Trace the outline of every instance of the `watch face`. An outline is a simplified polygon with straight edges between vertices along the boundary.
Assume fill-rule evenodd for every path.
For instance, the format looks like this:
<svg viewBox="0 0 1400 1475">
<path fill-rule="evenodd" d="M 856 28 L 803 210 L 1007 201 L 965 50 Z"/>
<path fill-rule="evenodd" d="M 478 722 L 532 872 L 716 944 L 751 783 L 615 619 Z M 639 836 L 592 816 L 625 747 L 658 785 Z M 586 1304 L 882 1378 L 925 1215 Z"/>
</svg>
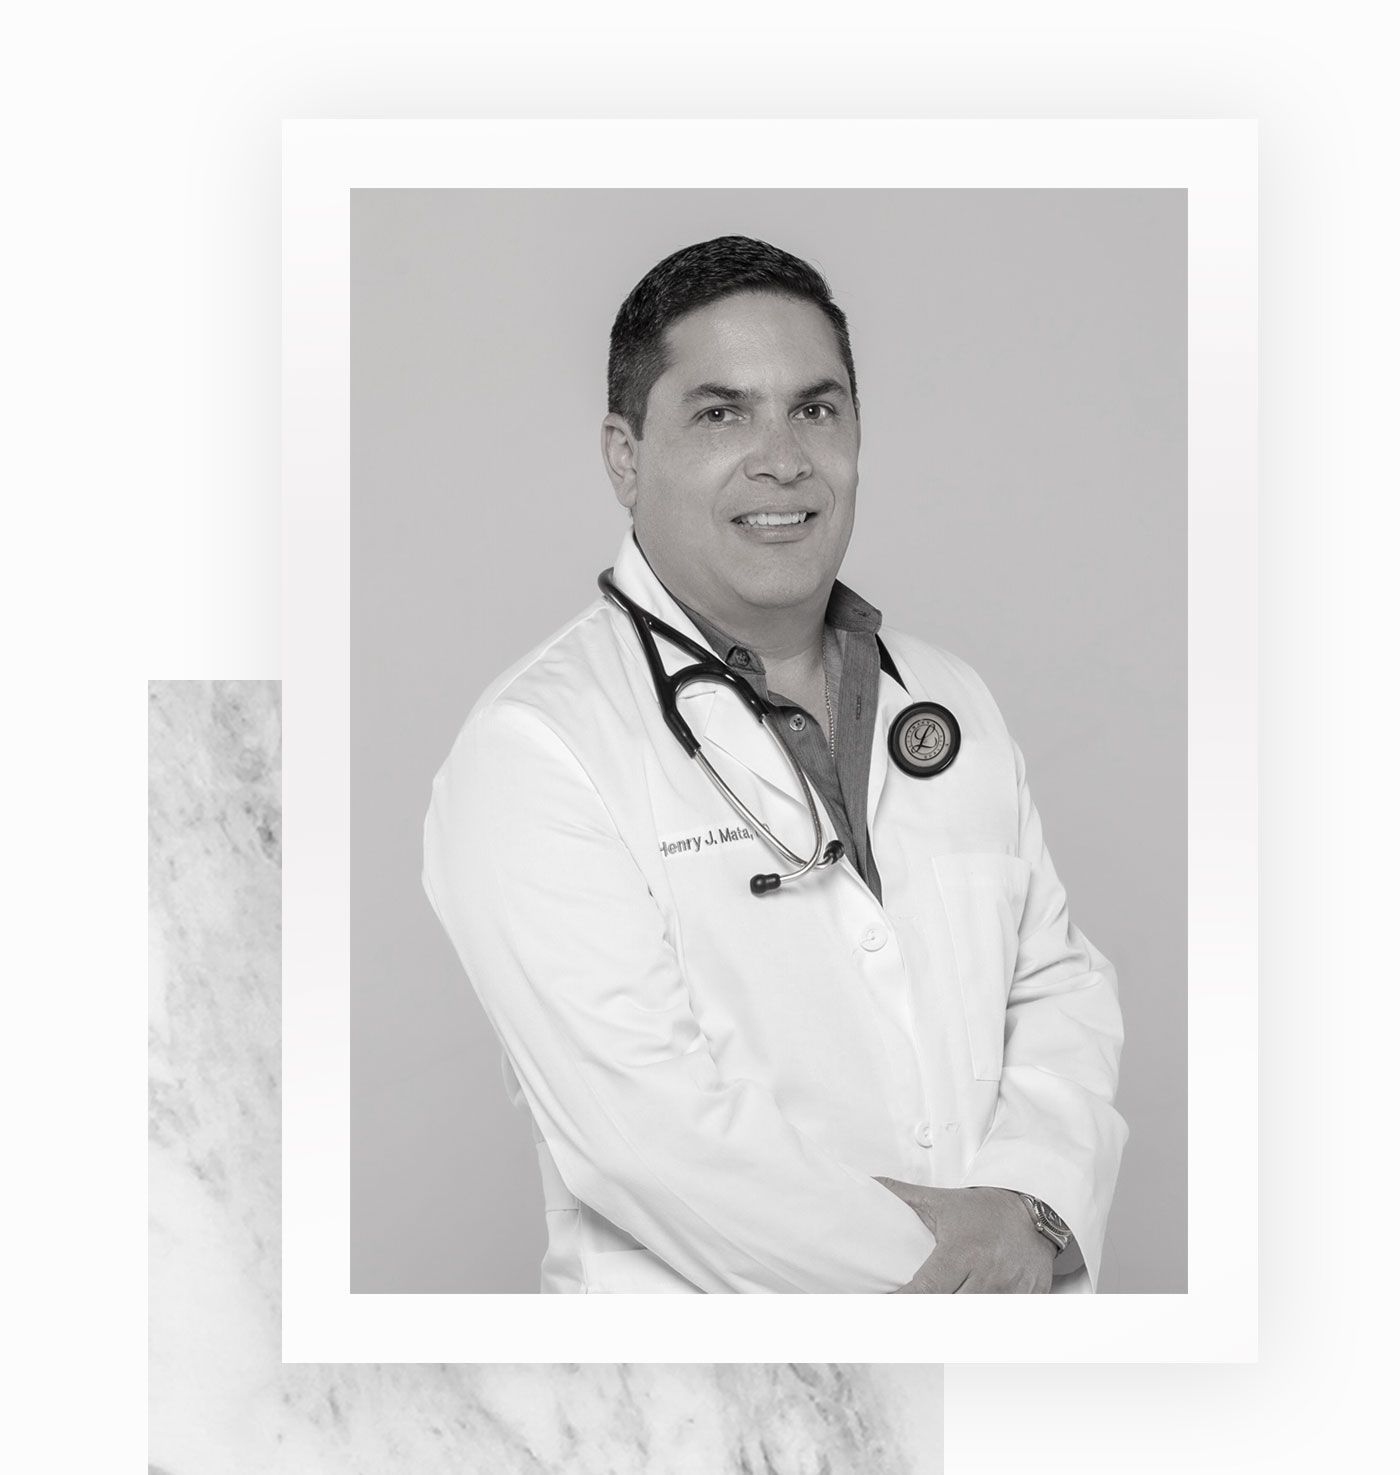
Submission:
<svg viewBox="0 0 1400 1475">
<path fill-rule="evenodd" d="M 1040 1212 L 1048 1227 L 1067 1236 L 1069 1232 L 1068 1224 L 1046 1204 L 1039 1202 Z"/>
<path fill-rule="evenodd" d="M 924 778 L 934 776 L 948 767 L 956 757 L 961 739 L 957 720 L 947 708 L 932 702 L 917 702 L 903 709 L 894 719 L 889 734 L 889 752 L 901 770 L 915 777 Z"/>
<path fill-rule="evenodd" d="M 1048 1205 L 1028 1194 L 1021 1194 L 1022 1198 L 1029 1210 L 1037 1231 L 1056 1245 L 1057 1253 L 1063 1252 L 1072 1236 L 1069 1226 Z"/>
</svg>

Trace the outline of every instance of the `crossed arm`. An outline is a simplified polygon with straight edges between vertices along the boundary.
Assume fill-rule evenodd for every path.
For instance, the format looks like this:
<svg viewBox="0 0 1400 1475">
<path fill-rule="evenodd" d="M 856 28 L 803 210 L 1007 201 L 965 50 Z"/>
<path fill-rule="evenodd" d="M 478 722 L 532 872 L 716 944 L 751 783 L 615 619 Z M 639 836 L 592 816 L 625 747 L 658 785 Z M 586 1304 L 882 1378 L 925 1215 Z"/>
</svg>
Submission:
<svg viewBox="0 0 1400 1475">
<path fill-rule="evenodd" d="M 1038 1283 L 1049 1247 L 1008 1187 L 1021 1187 L 1044 1198 L 1081 1230 L 1052 1192 L 994 1177 L 985 1191 L 917 1189 L 919 1199 L 848 1167 L 786 1120 L 773 1096 L 759 1082 L 723 1078 L 690 1008 L 684 980 L 645 881 L 590 780 L 559 736 L 530 709 L 499 703 L 465 729 L 436 782 L 425 828 L 424 886 L 510 1059 L 537 1125 L 569 1190 L 706 1292 L 880 1292 L 952 1289 L 952 1252 L 978 1243 L 998 1246 L 994 1265 L 981 1258 L 959 1284 L 978 1290 L 989 1277 Z M 764 1192 L 735 1192 L 734 1184 L 764 1184 Z"/>
<path fill-rule="evenodd" d="M 1017 958 L 1007 1001 L 1003 1062 L 995 1118 L 958 1190 L 941 1190 L 881 1179 L 909 1205 L 937 1237 L 938 1247 L 904 1289 L 908 1291 L 1045 1290 L 1051 1275 L 1083 1270 L 1091 1287 L 1097 1284 L 1106 1221 L 1128 1128 L 1113 1106 L 1123 1036 L 1115 969 L 1070 921 L 1066 897 L 1044 840 L 1042 824 L 1028 789 L 1023 754 L 1013 743 L 1018 794 L 1018 855 L 1029 864 L 1029 885 L 1018 931 Z M 1057 1259 L 1052 1244 L 1035 1229 L 1019 1193 L 1042 1199 L 1070 1225 L 1074 1238 Z"/>
</svg>

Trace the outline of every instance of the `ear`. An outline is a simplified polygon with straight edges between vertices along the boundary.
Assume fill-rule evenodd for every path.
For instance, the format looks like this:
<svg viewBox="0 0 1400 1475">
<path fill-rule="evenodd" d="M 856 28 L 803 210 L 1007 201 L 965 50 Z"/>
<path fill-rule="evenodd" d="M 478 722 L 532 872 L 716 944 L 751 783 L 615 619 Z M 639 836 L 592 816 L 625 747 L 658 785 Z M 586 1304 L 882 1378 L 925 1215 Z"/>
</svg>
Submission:
<svg viewBox="0 0 1400 1475">
<path fill-rule="evenodd" d="M 610 412 L 603 419 L 601 433 L 601 447 L 605 465 L 619 503 L 629 509 L 633 508 L 637 495 L 637 465 L 639 457 L 638 442 L 628 423 L 621 415 Z"/>
</svg>

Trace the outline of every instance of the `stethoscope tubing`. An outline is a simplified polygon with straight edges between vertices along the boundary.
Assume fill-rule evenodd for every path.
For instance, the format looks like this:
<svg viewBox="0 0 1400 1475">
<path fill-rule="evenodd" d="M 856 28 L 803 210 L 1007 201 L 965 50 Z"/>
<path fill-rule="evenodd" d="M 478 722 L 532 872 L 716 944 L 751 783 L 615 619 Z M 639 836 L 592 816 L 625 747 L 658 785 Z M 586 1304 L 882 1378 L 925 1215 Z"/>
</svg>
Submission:
<svg viewBox="0 0 1400 1475">
<path fill-rule="evenodd" d="M 654 684 L 664 720 L 673 735 L 736 812 L 796 870 L 786 874 L 761 874 L 751 878 L 750 889 L 757 896 L 838 861 L 845 851 L 839 840 L 824 845 L 824 830 L 811 783 L 778 730 L 775 711 L 757 692 L 713 655 L 619 591 L 609 568 L 598 576 L 598 586 L 605 597 L 631 619 Z M 800 788 L 807 807 L 815 841 L 813 853 L 805 858 L 788 847 L 739 797 L 702 752 L 698 741 L 676 707 L 677 694 L 686 686 L 699 680 L 727 686 L 736 693 L 776 742 Z M 671 674 L 665 671 L 653 635 L 667 639 L 693 657 L 693 663 Z"/>
<path fill-rule="evenodd" d="M 753 827 L 764 834 L 783 858 L 801 869 L 783 880 L 792 879 L 810 870 L 819 863 L 823 848 L 821 844 L 821 821 L 816 809 L 809 782 L 800 770 L 795 774 L 803 791 L 814 833 L 818 836 L 817 847 L 812 856 L 805 859 L 793 851 L 756 817 L 709 762 L 702 751 L 694 755 L 696 761 L 711 780 L 723 793 L 733 808 Z M 786 745 L 775 732 L 775 737 L 788 756 L 790 768 L 797 768 Z M 771 724 L 766 717 L 762 720 L 773 731 Z"/>
</svg>

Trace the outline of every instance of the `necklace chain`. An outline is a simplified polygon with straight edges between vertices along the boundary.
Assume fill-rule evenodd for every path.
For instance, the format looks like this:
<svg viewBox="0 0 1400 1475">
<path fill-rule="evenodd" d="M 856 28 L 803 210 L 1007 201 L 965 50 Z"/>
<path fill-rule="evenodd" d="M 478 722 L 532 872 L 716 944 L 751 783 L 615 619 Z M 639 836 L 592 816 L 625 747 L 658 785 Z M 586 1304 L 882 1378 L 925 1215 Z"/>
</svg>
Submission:
<svg viewBox="0 0 1400 1475">
<path fill-rule="evenodd" d="M 835 761 L 835 732 L 833 712 L 831 702 L 829 677 L 826 666 L 825 657 L 825 632 L 824 634 L 823 659 L 824 693 L 829 741 L 829 750 L 833 765 Z"/>
</svg>

